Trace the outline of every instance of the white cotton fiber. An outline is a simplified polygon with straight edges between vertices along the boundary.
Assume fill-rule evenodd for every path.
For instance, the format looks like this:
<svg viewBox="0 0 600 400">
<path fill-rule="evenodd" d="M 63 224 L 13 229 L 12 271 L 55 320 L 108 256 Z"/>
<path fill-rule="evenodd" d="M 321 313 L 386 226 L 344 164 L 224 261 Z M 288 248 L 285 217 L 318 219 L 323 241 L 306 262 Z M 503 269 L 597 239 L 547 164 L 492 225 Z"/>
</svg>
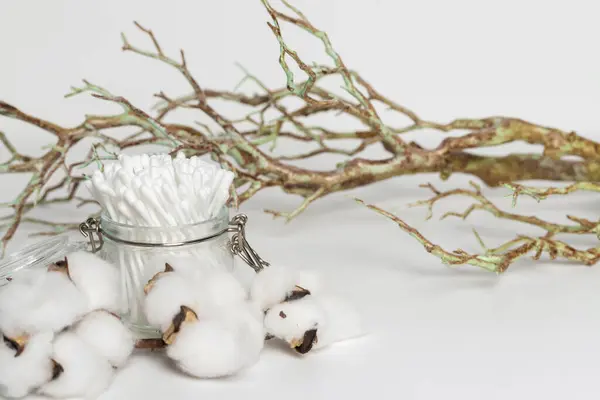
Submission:
<svg viewBox="0 0 600 400">
<path fill-rule="evenodd" d="M 23 280 L 19 275 L 11 282 L 0 289 L 0 329 L 9 336 L 17 336 L 23 333 L 34 333 L 48 331 L 57 332 L 70 325 L 89 310 L 87 299 L 74 285 L 70 280 L 67 275 L 61 272 L 52 272 L 40 271 L 39 273 L 23 275 Z"/>
<path fill-rule="evenodd" d="M 347 340 L 361 336 L 365 334 L 360 315 L 357 311 L 350 303 L 339 297 L 330 295 L 316 296 L 314 300 L 324 312 L 327 322 L 320 327 L 318 331 L 318 340 L 314 347 L 316 349 L 325 347 L 337 342 Z"/>
<path fill-rule="evenodd" d="M 85 294 L 89 301 L 91 310 L 103 309 L 116 313 L 120 311 L 120 298 L 119 271 L 115 266 L 108 262 L 91 253 L 83 251 L 77 251 L 67 255 L 69 274 L 70 277 L 80 291 Z"/>
<path fill-rule="evenodd" d="M 184 276 L 191 286 L 197 285 L 198 283 L 202 281 L 207 270 L 196 257 L 194 257 L 187 255 L 172 255 L 174 256 L 162 257 L 156 257 L 152 262 L 160 266 L 160 271 L 164 271 L 166 262 L 173 268 L 175 272 L 182 276 Z"/>
<path fill-rule="evenodd" d="M 277 265 L 272 265 L 264 269 L 257 274 L 251 286 L 250 293 L 252 301 L 259 305 L 264 310 L 284 300 L 286 296 L 296 286 L 295 277 L 293 271 Z"/>
<path fill-rule="evenodd" d="M 264 346 L 266 332 L 263 323 L 263 312 L 253 305 L 249 304 L 238 310 L 238 316 L 233 315 L 237 323 L 238 334 L 242 343 L 242 347 L 245 353 L 244 367 L 248 367 L 258 362 L 260 354 Z"/>
<path fill-rule="evenodd" d="M 182 276 L 174 272 L 170 272 L 159 277 L 152 288 L 146 296 L 144 307 L 146 316 L 149 323 L 160 328 L 163 333 L 171 324 L 173 319 L 180 311 L 182 305 L 195 309 L 195 304 L 196 298 L 194 293 L 191 289 L 189 282 Z"/>
<path fill-rule="evenodd" d="M 12 284 L 17 283 L 21 285 L 33 285 L 37 282 L 46 274 L 47 270 L 46 268 L 34 268 L 32 269 L 24 269 L 19 271 L 11 277 L 10 283 Z M 8 286 L 8 284 L 4 286 L 0 286 L 0 293 L 4 291 Z"/>
<path fill-rule="evenodd" d="M 183 324 L 173 344 L 167 347 L 167 355 L 176 362 L 181 370 L 193 376 L 203 378 L 211 378 L 231 375 L 243 368 L 246 357 L 235 331 L 225 324 L 218 320 L 206 320 Z"/>
<path fill-rule="evenodd" d="M 8 285 L 0 287 L 0 331 L 4 332 L 6 335 L 15 337 L 24 333 L 21 321 L 26 318 L 24 315 L 36 301 L 36 293 L 30 289 L 43 281 L 47 272 L 43 270 L 36 270 L 18 274 Z"/>
<path fill-rule="evenodd" d="M 264 320 L 265 328 L 268 333 L 291 344 L 291 343 L 302 339 L 306 331 L 319 328 L 327 323 L 326 315 L 324 309 L 311 296 L 307 296 L 301 299 L 278 304 L 269 309 L 265 315 Z"/>
<path fill-rule="evenodd" d="M 72 332 L 66 332 L 56 338 L 54 344 L 53 359 L 64 369 L 58 378 L 42 386 L 38 392 L 44 395 L 56 398 L 63 398 L 82 397 L 88 399 L 93 399 L 97 397 L 110 385 L 113 375 L 113 369 L 109 362 L 104 358 L 93 348 Z"/>
<path fill-rule="evenodd" d="M 235 307 L 244 304 L 248 296 L 246 291 L 240 282 L 236 279 L 234 275 L 225 271 L 212 271 L 205 274 L 202 282 L 194 290 L 197 301 L 198 308 L 197 312 L 199 317 L 211 315 L 214 309 L 218 309 L 224 307 Z"/>
<path fill-rule="evenodd" d="M 262 311 L 248 304 L 243 304 L 235 306 L 220 308 L 211 318 L 184 324 L 177 336 L 174 343 L 167 348 L 167 355 L 176 362 L 182 370 L 196 377 L 211 378 L 231 375 L 256 363 L 264 344 L 264 330 L 262 322 Z"/>
<path fill-rule="evenodd" d="M 305 269 L 300 269 L 295 272 L 295 284 L 305 289 L 310 291 L 311 295 L 316 295 L 320 294 L 323 290 L 323 283 L 320 275 L 317 271 Z"/>
<path fill-rule="evenodd" d="M 135 344 L 135 340 L 130 330 L 124 325 L 120 319 L 109 313 L 104 311 L 95 311 L 85 316 L 74 328 L 73 332 L 85 342 L 95 348 L 98 353 L 108 360 L 113 367 L 122 367 L 128 359 L 132 352 Z"/>
<path fill-rule="evenodd" d="M 263 321 L 263 312 L 253 304 L 246 303 L 241 305 L 221 309 L 219 320 L 233 331 L 234 331 L 243 353 L 242 367 L 246 367 L 254 364 L 258 361 L 260 353 L 264 347 L 265 331 Z"/>
<path fill-rule="evenodd" d="M 51 360 L 53 346 L 52 341 L 54 336 L 52 332 L 47 332 L 32 335 L 26 344 L 22 353 L 17 357 L 15 357 L 16 352 L 0 341 L 0 398 L 18 398 L 23 397 L 51 379 L 53 367 Z"/>
</svg>

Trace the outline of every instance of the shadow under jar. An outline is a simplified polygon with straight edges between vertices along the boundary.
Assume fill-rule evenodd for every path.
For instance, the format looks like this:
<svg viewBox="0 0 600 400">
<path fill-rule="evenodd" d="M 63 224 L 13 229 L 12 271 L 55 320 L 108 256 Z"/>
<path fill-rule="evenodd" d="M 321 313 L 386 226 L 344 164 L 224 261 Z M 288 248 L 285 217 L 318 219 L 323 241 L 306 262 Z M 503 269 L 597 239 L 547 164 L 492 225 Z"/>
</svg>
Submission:
<svg viewBox="0 0 600 400">
<path fill-rule="evenodd" d="M 102 214 L 99 221 L 89 219 L 82 227 L 82 233 L 91 238 L 92 249 L 101 257 L 117 266 L 120 272 L 120 280 L 121 312 L 123 319 L 137 336 L 141 338 L 161 337 L 158 328 L 150 325 L 145 317 L 144 306 L 145 298 L 144 287 L 155 274 L 165 270 L 165 263 L 169 260 L 175 260 L 179 257 L 194 257 L 194 268 L 201 270 L 213 270 L 232 271 L 234 266 L 235 243 L 239 243 L 239 238 L 229 238 L 228 232 L 237 232 L 234 236 L 238 235 L 241 228 L 243 239 L 243 228 L 246 216 L 241 227 L 232 228 L 232 224 L 239 216 L 230 221 L 228 208 L 224 207 L 215 218 L 198 223 L 168 227 L 152 227 L 123 224 L 113 220 L 106 214 Z M 98 234 L 99 242 L 94 242 L 93 233 Z"/>
</svg>

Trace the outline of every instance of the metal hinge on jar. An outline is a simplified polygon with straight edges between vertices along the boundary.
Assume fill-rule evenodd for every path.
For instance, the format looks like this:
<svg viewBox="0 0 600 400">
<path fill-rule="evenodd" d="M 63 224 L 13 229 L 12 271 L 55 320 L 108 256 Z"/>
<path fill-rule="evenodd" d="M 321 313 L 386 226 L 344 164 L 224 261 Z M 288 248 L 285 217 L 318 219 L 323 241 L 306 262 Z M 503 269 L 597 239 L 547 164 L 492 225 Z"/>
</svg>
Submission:
<svg viewBox="0 0 600 400">
<path fill-rule="evenodd" d="M 248 218 L 245 214 L 238 214 L 232 218 L 229 224 L 230 225 L 229 232 L 234 232 L 230 241 L 230 251 L 235 255 L 237 255 L 241 258 L 251 267 L 257 272 L 259 272 L 270 265 L 269 263 L 263 260 L 249 244 L 246 239 L 245 226 L 247 222 Z"/>
<path fill-rule="evenodd" d="M 103 240 L 102 233 L 98 219 L 91 217 L 84 222 L 79 225 L 79 231 L 84 237 L 88 238 L 91 248 L 92 253 L 95 253 L 101 249 L 103 245 Z"/>
</svg>

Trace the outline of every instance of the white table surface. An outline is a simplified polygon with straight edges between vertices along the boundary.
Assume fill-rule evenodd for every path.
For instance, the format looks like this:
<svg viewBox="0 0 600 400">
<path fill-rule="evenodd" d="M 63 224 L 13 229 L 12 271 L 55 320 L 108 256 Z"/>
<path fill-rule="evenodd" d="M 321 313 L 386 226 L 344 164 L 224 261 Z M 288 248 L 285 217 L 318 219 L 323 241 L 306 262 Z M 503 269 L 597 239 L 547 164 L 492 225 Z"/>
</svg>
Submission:
<svg viewBox="0 0 600 400">
<path fill-rule="evenodd" d="M 335 290 L 354 300 L 366 319 L 370 335 L 302 358 L 269 344 L 258 365 L 234 378 L 207 381 L 195 380 L 177 373 L 160 354 L 137 354 L 119 374 L 101 400 L 230 399 L 297 400 L 376 399 L 429 400 L 598 399 L 600 363 L 600 266 L 589 268 L 568 263 L 521 260 L 500 276 L 468 266 L 450 270 L 387 219 L 355 204 L 348 196 L 357 195 L 397 213 L 447 249 L 480 250 L 471 230 L 474 226 L 489 246 L 496 246 L 518 234 L 542 234 L 541 230 L 497 220 L 478 211 L 468 220 L 424 221 L 425 209 L 406 209 L 406 204 L 430 195 L 417 184 L 438 179 L 433 175 L 394 179 L 320 200 L 287 226 L 262 212 L 262 208 L 293 209 L 301 199 L 268 189 L 241 207 L 250 217 L 248 229 L 252 245 L 270 262 L 320 269 Z M 458 117 L 514 116 L 598 139 L 599 73 L 597 3 L 592 1 L 551 2 L 543 0 L 461 1 L 429 0 L 315 1 L 293 0 L 315 23 L 325 30 L 350 67 L 359 71 L 379 90 L 431 120 L 446 122 Z M 137 20 L 154 30 L 169 55 L 184 47 L 188 64 L 202 86 L 230 90 L 242 75 L 233 62 L 238 61 L 273 87 L 282 86 L 285 78 L 277 62 L 279 47 L 265 23 L 269 19 L 258 0 L 231 2 L 172 0 L 167 7 L 164 1 L 139 0 L 90 2 L 22 0 L 2 3 L 0 15 L 0 51 L 3 61 L 0 76 L 0 98 L 43 118 L 69 126 L 80 123 L 85 113 L 114 112 L 117 108 L 86 97 L 67 100 L 60 97 L 83 77 L 131 100 L 135 105 L 148 111 L 159 89 L 171 96 L 189 92 L 182 77 L 165 66 L 120 51 L 120 31 L 124 31 L 136 45 L 151 46 L 130 22 Z M 574 195 L 541 202 L 522 198 L 517 211 L 564 222 L 566 213 L 597 219 L 597 196 Z M 36 154 L 52 137 L 19 122 L 0 119 L 0 126 L 26 154 Z M 325 62 L 321 44 L 285 25 L 284 33 L 307 61 Z M 12 200 L 26 181 L 26 176 L 0 176 L 0 202 Z M 87 212 L 66 207 L 37 211 L 37 216 L 71 221 L 85 218 Z M 424 131 L 406 136 L 429 148 L 437 145 L 444 135 Z M 541 148 L 520 144 L 494 148 L 492 153 L 539 152 Z M 436 210 L 438 216 L 445 210 L 463 211 L 471 201 L 451 198 Z M 356 128 L 349 119 L 330 118 L 326 121 L 338 131 Z M 569 238 L 571 244 L 584 248 L 599 244 L 593 236 Z M 504 189 L 486 191 L 505 208 L 511 206 Z M 439 187 L 467 187 L 467 177 L 455 175 Z M 24 228 L 8 248 L 13 251 L 30 241 Z M 336 161 L 319 157 L 309 168 L 332 168 Z M 395 126 L 408 121 L 384 113 Z M 383 155 L 369 150 L 367 158 Z M 0 147 L 0 160 L 7 153 Z"/>
<path fill-rule="evenodd" d="M 232 399 L 236 398 L 287 399 L 361 399 L 371 397 L 379 399 L 533 399 L 596 398 L 600 326 L 598 314 L 600 267 L 591 268 L 556 262 L 521 260 L 500 276 L 468 266 L 452 269 L 443 265 L 391 222 L 357 205 L 345 195 L 336 195 L 317 202 L 296 220 L 286 225 L 260 212 L 262 207 L 293 207 L 295 199 L 271 192 L 250 201 L 241 210 L 249 215 L 248 235 L 252 245 L 270 262 L 320 269 L 332 289 L 354 301 L 365 318 L 369 335 L 302 357 L 297 356 L 284 347 L 269 343 L 257 365 L 235 377 L 215 380 L 197 380 L 178 373 L 160 353 L 136 354 L 101 399 Z M 418 179 L 404 178 L 352 192 L 397 212 L 437 242 L 451 249 L 459 247 L 469 251 L 478 251 L 478 245 L 470 229 L 474 226 L 491 247 L 510 238 L 515 232 L 535 234 L 539 230 L 495 220 L 481 212 L 473 214 L 470 220 L 423 221 L 423 209 L 406 209 L 405 203 L 425 197 L 426 191 L 416 188 Z M 583 216 L 593 216 L 596 208 L 593 196 L 580 195 L 537 203 L 529 199 L 521 199 L 518 210 L 560 220 L 567 208 Z M 435 215 L 447 209 L 463 210 L 468 200 L 448 200 Z M 505 189 L 489 190 L 499 205 L 510 206 Z M 571 242 L 581 247 L 594 246 L 596 239 L 580 237 Z M 451 188 L 466 182 L 461 176 L 439 186 Z"/>
</svg>

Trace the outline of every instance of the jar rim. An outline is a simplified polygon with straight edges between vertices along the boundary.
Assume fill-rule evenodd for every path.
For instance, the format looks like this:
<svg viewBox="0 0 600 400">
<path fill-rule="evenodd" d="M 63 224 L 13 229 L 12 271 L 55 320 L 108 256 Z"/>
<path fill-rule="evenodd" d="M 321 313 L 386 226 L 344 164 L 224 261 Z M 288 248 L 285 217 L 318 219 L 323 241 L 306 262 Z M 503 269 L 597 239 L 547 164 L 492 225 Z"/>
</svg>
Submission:
<svg viewBox="0 0 600 400">
<path fill-rule="evenodd" d="M 198 222 L 187 224 L 168 226 L 155 226 L 133 225 L 119 222 L 114 220 L 105 212 L 100 215 L 99 227 L 103 238 L 126 245 L 146 247 L 155 247 L 159 245 L 164 247 L 185 245 L 203 242 L 214 238 L 221 235 L 227 231 L 229 227 L 229 208 L 224 206 L 214 218 Z"/>
<path fill-rule="evenodd" d="M 100 215 L 100 221 L 108 223 L 113 226 L 124 229 L 146 229 L 151 230 L 155 229 L 164 230 L 176 229 L 176 230 L 196 227 L 207 226 L 211 224 L 219 223 L 226 219 L 228 220 L 229 216 L 229 207 L 224 206 L 214 218 L 188 224 L 169 226 L 157 226 L 135 225 L 119 222 L 111 218 L 105 210 Z"/>
</svg>

